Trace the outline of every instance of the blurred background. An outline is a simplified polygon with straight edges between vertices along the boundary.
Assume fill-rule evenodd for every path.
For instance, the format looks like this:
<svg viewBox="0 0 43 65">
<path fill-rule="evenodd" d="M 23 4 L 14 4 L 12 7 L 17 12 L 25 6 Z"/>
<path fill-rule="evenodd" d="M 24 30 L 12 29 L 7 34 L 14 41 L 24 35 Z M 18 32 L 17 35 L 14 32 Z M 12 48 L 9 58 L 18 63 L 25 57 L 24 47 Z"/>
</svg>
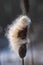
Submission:
<svg viewBox="0 0 43 65">
<path fill-rule="evenodd" d="M 0 0 L 0 65 L 21 65 L 21 61 L 17 55 L 13 52 L 10 51 L 9 47 L 9 43 L 6 37 L 5 36 L 5 32 L 7 28 L 8 25 L 12 23 L 12 21 L 20 15 L 22 14 L 22 12 L 20 4 L 21 4 L 20 1 L 21 0 Z M 32 22 L 30 29 L 30 38 L 32 41 L 32 54 L 31 52 L 30 45 L 25 59 L 25 65 L 43 65 L 43 0 L 29 0 L 29 6 L 30 4 L 29 9 L 29 17 L 31 18 Z"/>
</svg>

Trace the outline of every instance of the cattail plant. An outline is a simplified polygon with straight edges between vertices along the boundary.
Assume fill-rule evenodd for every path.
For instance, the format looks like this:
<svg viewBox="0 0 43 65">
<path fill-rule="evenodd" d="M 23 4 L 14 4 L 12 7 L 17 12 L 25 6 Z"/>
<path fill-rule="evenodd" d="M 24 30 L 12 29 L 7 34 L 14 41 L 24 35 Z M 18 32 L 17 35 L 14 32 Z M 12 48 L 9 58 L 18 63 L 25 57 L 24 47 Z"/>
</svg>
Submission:
<svg viewBox="0 0 43 65">
<path fill-rule="evenodd" d="M 27 42 L 27 38 L 29 40 L 27 37 L 28 27 L 29 29 L 31 21 L 29 17 L 25 15 L 21 15 L 21 16 L 17 18 L 17 19 L 13 21 L 11 25 L 8 26 L 7 35 L 7 37 L 9 41 L 10 46 L 12 50 L 17 52 L 20 57 L 21 59 L 22 57 L 22 64 L 24 65 L 24 58 L 26 55 L 26 54 L 28 43 L 31 41 Z"/>
<path fill-rule="evenodd" d="M 19 17 L 15 20 L 13 21 L 11 25 L 8 26 L 7 35 L 8 41 L 9 39 L 10 46 L 13 51 L 16 51 L 22 60 L 22 65 L 24 65 L 24 58 L 26 55 L 27 48 L 28 44 L 30 41 L 27 37 L 28 37 L 27 34 L 29 33 L 27 33 L 29 29 L 31 21 L 32 20 L 28 17 L 29 7 L 28 0 L 21 0 L 21 2 L 22 4 L 20 5 L 24 5 L 22 7 L 23 15 L 19 15 L 21 16 Z M 28 39 L 28 40 L 27 41 L 27 39 Z"/>
<path fill-rule="evenodd" d="M 23 14 L 24 15 L 22 15 L 15 20 L 14 19 L 14 23 L 13 21 L 12 24 L 8 26 L 7 35 L 7 37 L 9 40 L 10 45 L 11 49 L 17 52 L 22 60 L 22 65 L 24 65 L 24 58 L 26 55 L 27 48 L 28 44 L 30 41 L 27 42 L 27 38 L 29 40 L 27 37 L 28 27 L 29 29 L 31 21 L 30 18 L 27 16 L 28 14 L 29 9 L 28 0 L 21 0 L 21 2 L 23 6 L 21 6 L 25 8 L 22 8 Z"/>
</svg>

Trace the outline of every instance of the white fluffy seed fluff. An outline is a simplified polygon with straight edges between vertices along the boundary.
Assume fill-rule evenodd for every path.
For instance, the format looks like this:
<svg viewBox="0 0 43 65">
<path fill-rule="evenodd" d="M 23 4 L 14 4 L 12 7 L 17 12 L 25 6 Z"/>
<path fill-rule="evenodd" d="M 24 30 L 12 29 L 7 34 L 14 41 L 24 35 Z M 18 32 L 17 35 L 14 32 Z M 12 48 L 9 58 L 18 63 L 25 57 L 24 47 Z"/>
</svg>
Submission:
<svg viewBox="0 0 43 65">
<path fill-rule="evenodd" d="M 15 51 L 19 51 L 18 50 L 21 45 L 22 44 L 26 44 L 24 43 L 28 41 L 26 39 L 22 39 L 17 37 L 18 36 L 18 32 L 27 26 L 27 25 L 30 26 L 31 21 L 29 17 L 25 15 L 23 15 L 19 17 L 14 21 L 13 20 L 12 24 L 8 26 L 7 35 L 7 37 L 9 41 L 11 49 Z M 22 33 L 21 32 L 21 34 L 22 34 Z"/>
</svg>

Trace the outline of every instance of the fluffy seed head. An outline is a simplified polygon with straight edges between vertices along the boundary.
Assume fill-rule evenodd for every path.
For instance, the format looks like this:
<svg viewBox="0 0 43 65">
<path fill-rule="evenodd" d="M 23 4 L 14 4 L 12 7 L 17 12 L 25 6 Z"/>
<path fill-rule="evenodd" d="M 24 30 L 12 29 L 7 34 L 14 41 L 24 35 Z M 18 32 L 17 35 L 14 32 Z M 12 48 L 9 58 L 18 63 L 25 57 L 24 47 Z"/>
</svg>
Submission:
<svg viewBox="0 0 43 65">
<path fill-rule="evenodd" d="M 29 27 L 31 22 L 30 18 L 28 16 L 24 15 L 23 17 L 23 15 L 19 17 L 14 21 L 13 21 L 11 25 L 8 26 L 7 35 L 8 41 L 9 39 L 10 47 L 13 49 L 11 50 L 18 51 L 19 49 L 19 48 L 21 45 L 26 43 L 27 41 L 27 39 L 20 39 L 22 38 L 18 37 L 18 33 L 21 29 L 22 31 L 24 27 L 25 28 L 27 25 Z M 22 34 L 22 33 L 21 32 L 21 34 Z"/>
</svg>

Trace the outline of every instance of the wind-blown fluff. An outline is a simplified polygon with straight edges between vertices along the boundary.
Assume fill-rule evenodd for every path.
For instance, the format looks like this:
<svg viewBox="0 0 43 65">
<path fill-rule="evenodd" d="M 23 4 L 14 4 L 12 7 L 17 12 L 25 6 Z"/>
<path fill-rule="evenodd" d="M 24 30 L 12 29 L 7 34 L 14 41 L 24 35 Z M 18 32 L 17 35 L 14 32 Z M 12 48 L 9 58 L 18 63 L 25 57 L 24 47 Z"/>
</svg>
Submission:
<svg viewBox="0 0 43 65">
<path fill-rule="evenodd" d="M 8 26 L 7 35 L 7 37 L 9 41 L 10 45 L 12 49 L 12 50 L 17 51 L 18 51 L 20 46 L 22 45 L 20 44 L 25 44 L 27 41 L 27 39 L 20 39 L 22 38 L 18 37 L 18 33 L 21 29 L 22 31 L 24 27 L 25 28 L 27 25 L 29 27 L 31 22 L 30 18 L 28 16 L 24 15 L 23 15 L 19 17 L 13 22 L 12 23 L 12 24 Z M 22 33 L 21 32 L 21 34 L 22 34 Z"/>
</svg>

